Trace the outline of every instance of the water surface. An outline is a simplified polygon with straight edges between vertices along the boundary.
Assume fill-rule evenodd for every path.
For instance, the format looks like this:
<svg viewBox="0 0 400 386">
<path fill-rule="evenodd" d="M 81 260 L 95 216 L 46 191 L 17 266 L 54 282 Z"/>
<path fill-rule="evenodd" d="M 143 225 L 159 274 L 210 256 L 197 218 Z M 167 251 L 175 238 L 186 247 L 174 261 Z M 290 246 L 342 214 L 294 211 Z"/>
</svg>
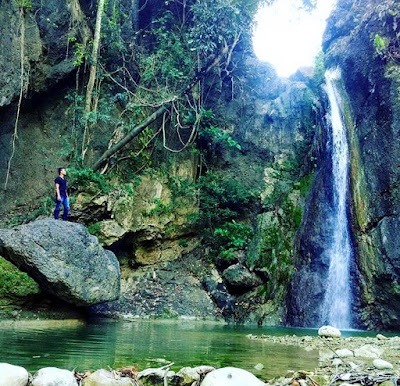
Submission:
<svg viewBox="0 0 400 386">
<path fill-rule="evenodd" d="M 194 321 L 124 321 L 98 320 L 89 322 L 72 320 L 62 321 L 32 321 L 0 322 L 0 361 L 22 366 L 33 372 L 43 367 L 51 366 L 82 371 L 110 367 L 115 368 L 137 364 L 140 369 L 162 366 L 162 360 L 175 361 L 175 370 L 185 366 L 210 365 L 217 367 L 232 366 L 247 369 L 263 379 L 285 375 L 287 370 L 313 369 L 317 366 L 318 354 L 314 351 L 306 351 L 301 348 L 251 340 L 246 337 L 247 334 L 262 334 L 281 335 L 285 334 L 316 335 L 316 330 L 310 330 L 246 327 Z M 259 371 L 253 368 L 259 362 L 265 368 Z"/>
</svg>

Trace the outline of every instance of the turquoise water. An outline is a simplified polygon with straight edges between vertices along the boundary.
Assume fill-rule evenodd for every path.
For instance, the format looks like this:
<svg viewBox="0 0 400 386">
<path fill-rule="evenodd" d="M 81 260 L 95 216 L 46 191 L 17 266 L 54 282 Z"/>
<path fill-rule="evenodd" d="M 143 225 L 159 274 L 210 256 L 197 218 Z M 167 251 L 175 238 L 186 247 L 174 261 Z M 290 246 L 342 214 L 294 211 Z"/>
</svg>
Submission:
<svg viewBox="0 0 400 386">
<path fill-rule="evenodd" d="M 317 353 L 303 350 L 296 347 L 273 344 L 247 339 L 246 334 L 270 334 L 279 335 L 296 332 L 302 335 L 306 334 L 308 330 L 267 329 L 263 328 L 230 326 L 208 322 L 188 321 L 139 321 L 127 322 L 107 320 L 88 322 L 74 320 L 54 321 L 34 321 L 0 322 L 0 361 L 22 366 L 33 372 L 42 367 L 52 366 L 83 371 L 109 367 L 114 368 L 138 364 L 140 369 L 162 366 L 165 360 L 175 362 L 175 370 L 185 366 L 210 365 L 217 367 L 234 366 L 249 370 L 261 378 L 268 378 L 286 374 L 286 370 L 311 369 L 317 366 Z M 258 363 L 262 363 L 265 368 L 259 371 L 253 368 Z"/>
<path fill-rule="evenodd" d="M 135 321 L 131 322 L 107 320 L 86 321 L 72 320 L 56 321 L 45 320 L 41 321 L 0 321 L 0 361 L 22 366 L 33 372 L 42 367 L 51 366 L 82 371 L 103 368 L 116 368 L 138 364 L 140 369 L 162 366 L 167 361 L 175 362 L 174 370 L 186 366 L 211 365 L 216 367 L 233 366 L 246 369 L 263 379 L 285 375 L 287 370 L 314 369 L 317 365 L 318 353 L 314 351 L 307 351 L 294 346 L 288 346 L 247 339 L 246 334 L 258 334 L 281 335 L 287 334 L 306 335 L 317 335 L 317 330 L 232 326 L 207 322 L 189 321 Z M 370 335 L 372 334 L 352 331 L 346 335 Z M 259 362 L 265 367 L 259 371 L 253 368 Z"/>
</svg>

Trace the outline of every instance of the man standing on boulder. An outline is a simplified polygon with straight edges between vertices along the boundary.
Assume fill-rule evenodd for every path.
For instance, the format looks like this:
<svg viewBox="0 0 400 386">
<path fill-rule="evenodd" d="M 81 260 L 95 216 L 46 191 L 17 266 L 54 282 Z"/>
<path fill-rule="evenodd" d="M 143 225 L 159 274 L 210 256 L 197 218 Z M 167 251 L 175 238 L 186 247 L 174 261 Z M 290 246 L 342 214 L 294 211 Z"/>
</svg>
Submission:
<svg viewBox="0 0 400 386">
<path fill-rule="evenodd" d="M 64 208 L 63 215 L 63 220 L 67 222 L 67 218 L 69 210 L 69 202 L 65 177 L 67 173 L 66 172 L 65 168 L 58 168 L 59 176 L 54 180 L 55 184 L 56 196 L 56 206 L 54 212 L 54 218 L 58 220 L 61 206 L 62 204 Z"/>
</svg>

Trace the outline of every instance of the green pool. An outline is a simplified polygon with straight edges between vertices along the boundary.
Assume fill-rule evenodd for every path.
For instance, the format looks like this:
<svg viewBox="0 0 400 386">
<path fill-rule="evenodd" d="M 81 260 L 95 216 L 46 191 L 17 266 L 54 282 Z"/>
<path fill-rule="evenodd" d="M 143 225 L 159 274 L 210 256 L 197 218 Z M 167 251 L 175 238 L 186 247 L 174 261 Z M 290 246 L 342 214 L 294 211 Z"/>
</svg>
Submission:
<svg viewBox="0 0 400 386">
<path fill-rule="evenodd" d="M 33 372 L 42 367 L 53 366 L 82 371 L 109 367 L 114 368 L 138 364 L 140 369 L 162 366 L 165 360 L 175 362 L 174 370 L 184 366 L 211 365 L 217 367 L 234 366 L 246 369 L 263 379 L 285 375 L 287 370 L 312 369 L 317 366 L 318 352 L 306 351 L 294 346 L 286 346 L 247 339 L 246 334 L 269 334 L 278 335 L 295 333 L 299 335 L 311 334 L 315 335 L 316 331 L 304 330 L 232 326 L 208 322 L 190 321 L 135 321 L 131 322 L 107 320 L 85 321 L 72 320 L 56 321 L 43 320 L 43 321 L 0 321 L 0 361 L 22 366 Z M 253 367 L 260 363 L 265 367 L 261 370 L 257 370 Z"/>
</svg>

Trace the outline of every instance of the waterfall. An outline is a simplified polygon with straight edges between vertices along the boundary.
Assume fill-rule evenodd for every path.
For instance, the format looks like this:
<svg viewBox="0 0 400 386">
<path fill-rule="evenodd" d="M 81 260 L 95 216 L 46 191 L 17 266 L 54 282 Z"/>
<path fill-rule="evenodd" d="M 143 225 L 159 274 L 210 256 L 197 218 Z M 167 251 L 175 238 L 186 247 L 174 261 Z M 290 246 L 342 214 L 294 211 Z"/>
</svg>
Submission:
<svg viewBox="0 0 400 386">
<path fill-rule="evenodd" d="M 332 185 L 333 201 L 332 218 L 333 228 L 329 244 L 326 251 L 329 261 L 329 269 L 322 315 L 324 323 L 328 323 L 338 328 L 351 328 L 351 307 L 352 297 L 350 281 L 350 265 L 352 257 L 352 252 L 349 227 L 348 209 L 347 211 L 349 185 L 348 181 L 349 169 L 349 153 L 345 123 L 340 109 L 341 101 L 335 82 L 340 79 L 340 71 L 336 69 L 327 71 L 325 75 L 326 83 L 326 91 L 328 95 L 330 107 L 330 124 L 332 132 Z"/>
</svg>

